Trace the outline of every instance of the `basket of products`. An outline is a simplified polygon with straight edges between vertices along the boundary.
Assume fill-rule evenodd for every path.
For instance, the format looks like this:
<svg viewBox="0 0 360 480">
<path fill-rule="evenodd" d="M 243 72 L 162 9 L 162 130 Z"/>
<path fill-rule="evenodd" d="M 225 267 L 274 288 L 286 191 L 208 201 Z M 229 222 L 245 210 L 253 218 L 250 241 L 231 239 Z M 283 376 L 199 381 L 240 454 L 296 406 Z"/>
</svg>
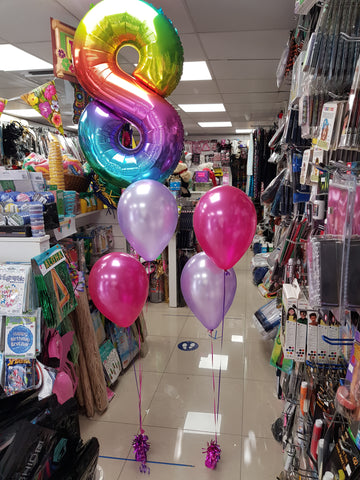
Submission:
<svg viewBox="0 0 360 480">
<path fill-rule="evenodd" d="M 75 191 L 79 193 L 86 192 L 88 189 L 90 182 L 90 178 L 86 176 L 75 175 L 73 174 L 66 173 L 64 174 L 65 184 L 65 190 L 71 190 Z"/>
</svg>

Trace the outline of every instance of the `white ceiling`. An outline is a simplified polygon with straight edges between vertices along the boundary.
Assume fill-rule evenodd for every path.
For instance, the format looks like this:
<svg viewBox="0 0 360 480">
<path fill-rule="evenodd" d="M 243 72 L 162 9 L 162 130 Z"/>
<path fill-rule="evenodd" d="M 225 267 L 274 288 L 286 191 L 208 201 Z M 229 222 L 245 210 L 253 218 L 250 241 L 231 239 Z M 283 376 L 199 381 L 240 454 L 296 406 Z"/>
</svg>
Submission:
<svg viewBox="0 0 360 480">
<path fill-rule="evenodd" d="M 185 61 L 206 61 L 213 80 L 181 82 L 169 99 L 174 106 L 184 103 L 224 103 L 227 112 L 217 113 L 186 113 L 179 111 L 186 131 L 191 135 L 235 134 L 235 129 L 270 125 L 276 120 L 278 112 L 286 105 L 288 98 L 288 87 L 284 86 L 278 91 L 276 84 L 276 70 L 280 57 L 288 39 L 290 29 L 294 27 L 294 0 L 153 0 L 152 4 L 158 8 L 162 8 L 166 16 L 171 19 L 178 31 L 184 48 Z M 52 64 L 52 53 L 50 29 L 50 16 L 75 27 L 90 7 L 90 0 L 0 0 L 0 43 L 10 43 Z M 8 73 L 0 71 L 0 97 L 11 98 L 27 92 L 52 78 L 48 77 L 28 78 L 25 71 Z M 71 96 L 62 81 L 56 80 L 61 102 L 64 125 L 72 124 Z M 233 126 L 229 128 L 204 129 L 198 126 L 197 121 L 231 121 Z M 131 51 L 118 58 L 124 69 L 128 69 L 136 59 Z M 8 104 L 9 109 L 24 108 L 22 101 L 13 101 Z"/>
</svg>

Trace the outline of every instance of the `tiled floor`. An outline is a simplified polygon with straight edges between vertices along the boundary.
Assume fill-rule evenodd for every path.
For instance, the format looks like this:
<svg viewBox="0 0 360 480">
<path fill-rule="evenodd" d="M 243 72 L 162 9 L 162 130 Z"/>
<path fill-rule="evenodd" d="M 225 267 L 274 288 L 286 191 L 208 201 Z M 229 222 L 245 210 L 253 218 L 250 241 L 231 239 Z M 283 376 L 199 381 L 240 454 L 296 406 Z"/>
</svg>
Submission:
<svg viewBox="0 0 360 480">
<path fill-rule="evenodd" d="M 250 263 L 251 255 L 249 251 L 236 267 L 238 286 L 236 297 L 226 317 L 224 333 L 220 407 L 221 423 L 218 427 L 220 433 L 218 440 L 222 450 L 221 459 L 215 471 L 205 468 L 202 450 L 214 436 L 213 401 L 210 340 L 206 330 L 187 307 L 172 309 L 166 304 L 149 304 L 145 315 L 149 334 L 148 338 L 149 352 L 141 361 L 143 373 L 143 390 L 142 401 L 145 430 L 151 444 L 148 459 L 152 478 L 156 480 L 200 480 L 204 479 L 235 480 L 275 480 L 283 465 L 281 446 L 274 441 L 270 429 L 272 423 L 281 413 L 282 405 L 275 395 L 275 371 L 269 364 L 272 344 L 263 341 L 252 323 L 252 313 L 265 302 L 251 282 Z M 138 417 L 137 398 L 133 369 L 131 367 L 120 379 L 116 387 L 116 395 L 105 414 L 89 419 L 81 417 L 82 438 L 96 436 L 100 443 L 100 455 L 99 464 L 104 472 L 104 480 L 128 480 L 145 478 L 140 472 L 131 450 L 131 442 L 138 429 Z M 188 340 L 198 343 L 199 347 L 193 351 L 182 351 L 176 347 L 179 343 Z M 219 352 L 220 338 L 214 341 L 215 355 Z"/>
</svg>

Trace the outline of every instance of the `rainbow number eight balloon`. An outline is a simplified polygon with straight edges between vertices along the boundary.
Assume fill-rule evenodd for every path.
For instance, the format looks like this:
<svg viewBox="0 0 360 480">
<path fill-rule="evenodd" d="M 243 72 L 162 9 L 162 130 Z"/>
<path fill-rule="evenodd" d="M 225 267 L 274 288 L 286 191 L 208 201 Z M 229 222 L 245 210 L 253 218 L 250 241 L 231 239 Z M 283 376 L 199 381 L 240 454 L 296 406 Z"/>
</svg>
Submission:
<svg viewBox="0 0 360 480">
<path fill-rule="evenodd" d="M 180 158 L 183 146 L 183 125 L 175 109 L 163 97 L 169 95 L 176 87 L 182 74 L 183 58 L 183 50 L 177 31 L 163 12 L 141 0 L 104 0 L 92 8 L 81 21 L 76 31 L 73 48 L 74 63 L 77 77 L 82 86 L 94 99 L 84 110 L 79 123 L 79 137 L 81 146 L 90 165 L 105 181 L 117 186 L 126 186 L 138 180 L 149 179 L 163 181 L 172 173 Z M 139 63 L 132 75 L 125 73 L 117 64 L 117 54 L 123 46 L 133 46 L 139 52 Z M 140 133 L 140 141 L 135 149 L 126 149 L 120 142 L 120 134 L 126 122 L 135 125 Z"/>
</svg>

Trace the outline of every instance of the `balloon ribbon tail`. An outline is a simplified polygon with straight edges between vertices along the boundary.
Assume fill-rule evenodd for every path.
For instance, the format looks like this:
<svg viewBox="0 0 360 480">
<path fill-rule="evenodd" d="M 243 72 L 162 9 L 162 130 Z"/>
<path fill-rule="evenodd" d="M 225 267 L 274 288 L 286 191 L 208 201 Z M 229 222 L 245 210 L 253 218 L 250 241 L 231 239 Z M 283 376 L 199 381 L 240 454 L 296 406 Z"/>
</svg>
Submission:
<svg viewBox="0 0 360 480">
<path fill-rule="evenodd" d="M 220 459 L 221 449 L 220 447 L 215 440 L 211 440 L 207 445 L 208 445 L 207 449 L 203 449 L 203 453 L 206 453 L 205 466 L 210 469 L 214 470 L 215 469 L 217 464 Z"/>
<path fill-rule="evenodd" d="M 148 440 L 148 436 L 142 433 L 138 434 L 140 435 L 136 435 L 132 443 L 135 455 L 135 460 L 140 463 L 139 469 L 141 473 L 146 473 L 150 474 L 150 468 L 146 465 L 147 461 L 147 453 L 150 447 Z"/>
</svg>

